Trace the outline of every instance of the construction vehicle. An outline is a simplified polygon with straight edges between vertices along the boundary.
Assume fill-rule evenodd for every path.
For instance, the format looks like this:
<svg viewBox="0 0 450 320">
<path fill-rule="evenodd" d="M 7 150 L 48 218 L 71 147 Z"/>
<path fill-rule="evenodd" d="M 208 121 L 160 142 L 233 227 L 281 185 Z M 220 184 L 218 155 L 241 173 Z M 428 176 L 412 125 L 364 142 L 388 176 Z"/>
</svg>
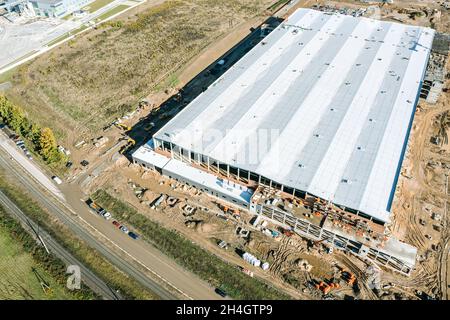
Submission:
<svg viewBox="0 0 450 320">
<path fill-rule="evenodd" d="M 131 130 L 131 127 L 121 123 L 115 122 L 114 125 L 120 129 L 121 128 L 122 130 L 123 128 L 125 132 L 127 132 Z"/>
<path fill-rule="evenodd" d="M 341 275 L 342 279 L 344 279 L 347 283 L 349 286 L 353 286 L 356 280 L 356 276 L 352 273 L 346 270 L 342 270 Z"/>
<path fill-rule="evenodd" d="M 229 209 L 229 207 L 220 203 L 218 203 L 219 208 L 225 213 L 227 213 Z"/>
<path fill-rule="evenodd" d="M 120 154 L 124 154 L 127 150 L 136 144 L 135 140 L 130 138 L 127 139 L 127 144 L 124 145 L 120 150 Z"/>
</svg>

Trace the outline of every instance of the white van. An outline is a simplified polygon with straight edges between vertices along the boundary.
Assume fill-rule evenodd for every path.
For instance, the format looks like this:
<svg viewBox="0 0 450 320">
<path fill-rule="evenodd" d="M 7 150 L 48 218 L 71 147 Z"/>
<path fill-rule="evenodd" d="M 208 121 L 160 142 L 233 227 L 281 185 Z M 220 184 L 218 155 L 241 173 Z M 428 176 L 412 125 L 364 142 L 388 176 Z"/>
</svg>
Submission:
<svg viewBox="0 0 450 320">
<path fill-rule="evenodd" d="M 62 184 L 62 180 L 58 177 L 57 176 L 53 176 L 52 179 L 53 180 L 58 184 Z"/>
</svg>

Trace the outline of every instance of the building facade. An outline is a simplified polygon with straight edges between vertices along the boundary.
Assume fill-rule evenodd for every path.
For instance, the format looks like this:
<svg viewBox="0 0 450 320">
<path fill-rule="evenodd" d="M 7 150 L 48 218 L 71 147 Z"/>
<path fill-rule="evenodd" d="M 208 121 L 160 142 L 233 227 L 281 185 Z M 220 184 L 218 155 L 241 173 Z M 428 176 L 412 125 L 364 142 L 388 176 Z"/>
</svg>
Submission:
<svg viewBox="0 0 450 320">
<path fill-rule="evenodd" d="M 78 10 L 85 6 L 94 1 L 95 0 L 29 0 L 32 4 L 35 11 L 38 16 L 47 17 L 62 17 L 73 12 Z"/>
</svg>

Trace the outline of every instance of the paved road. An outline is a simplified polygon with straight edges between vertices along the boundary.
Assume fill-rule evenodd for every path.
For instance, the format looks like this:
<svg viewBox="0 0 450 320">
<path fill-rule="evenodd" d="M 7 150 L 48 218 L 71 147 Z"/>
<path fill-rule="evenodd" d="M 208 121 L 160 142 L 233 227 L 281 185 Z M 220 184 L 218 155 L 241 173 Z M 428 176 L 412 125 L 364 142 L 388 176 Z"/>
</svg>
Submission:
<svg viewBox="0 0 450 320">
<path fill-rule="evenodd" d="M 38 241 L 38 234 L 50 252 L 54 254 L 58 257 L 67 265 L 76 265 L 80 267 L 82 281 L 99 295 L 108 300 L 118 300 L 123 298 L 117 293 L 89 269 L 81 263 L 78 259 L 73 256 L 44 230 L 40 229 L 36 223 L 27 217 L 25 213 L 19 208 L 0 190 L 0 203 L 5 209 L 15 220 L 19 221 L 24 228 Z"/>
<path fill-rule="evenodd" d="M 4 147 L 0 152 L 0 166 L 8 172 L 29 191 L 32 196 L 36 200 L 90 246 L 96 249 L 116 266 L 164 299 L 176 299 L 180 297 L 184 299 L 216 299 L 220 298 L 208 284 L 193 274 L 185 270 L 154 247 L 141 240 L 134 240 L 117 230 L 112 223 L 93 213 L 80 199 L 83 195 L 80 190 L 68 185 L 62 185 L 65 201 L 58 199 L 48 192 L 14 160 L 5 151 Z M 30 161 L 25 158 L 17 158 L 21 161 Z M 2 146 L 11 141 L 3 141 Z M 147 274 L 153 275 L 151 280 Z"/>
</svg>

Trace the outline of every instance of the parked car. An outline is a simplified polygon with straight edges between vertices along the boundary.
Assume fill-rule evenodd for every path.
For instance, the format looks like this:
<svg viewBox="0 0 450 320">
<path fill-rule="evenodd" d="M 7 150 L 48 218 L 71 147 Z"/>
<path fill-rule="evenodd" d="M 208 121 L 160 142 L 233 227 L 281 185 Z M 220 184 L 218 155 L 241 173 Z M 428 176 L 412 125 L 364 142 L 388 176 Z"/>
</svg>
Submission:
<svg viewBox="0 0 450 320">
<path fill-rule="evenodd" d="M 21 146 L 19 145 L 24 145 L 24 141 L 22 140 L 18 140 L 16 143 L 16 145 Z"/>
<path fill-rule="evenodd" d="M 227 298 L 227 293 L 223 290 L 219 288 L 216 288 L 215 291 L 217 294 L 225 298 L 226 296 Z"/>
<path fill-rule="evenodd" d="M 114 220 L 112 223 L 113 225 L 119 228 L 121 227 L 121 225 L 118 221 Z"/>
<path fill-rule="evenodd" d="M 138 235 L 132 232 L 129 232 L 128 234 L 131 238 L 136 239 L 140 238 L 139 237 Z"/>
<path fill-rule="evenodd" d="M 79 163 L 83 166 L 84 166 L 84 167 L 89 165 L 89 161 L 85 160 L 83 160 Z"/>
<path fill-rule="evenodd" d="M 129 229 L 128 231 L 127 227 L 123 226 L 122 225 L 119 229 L 123 232 L 127 234 L 129 233 Z"/>
<path fill-rule="evenodd" d="M 107 220 L 111 219 L 111 214 L 110 213 L 106 211 L 103 215 L 103 217 Z"/>
<path fill-rule="evenodd" d="M 70 168 L 73 164 L 73 162 L 69 161 L 66 163 L 66 168 Z"/>
</svg>

